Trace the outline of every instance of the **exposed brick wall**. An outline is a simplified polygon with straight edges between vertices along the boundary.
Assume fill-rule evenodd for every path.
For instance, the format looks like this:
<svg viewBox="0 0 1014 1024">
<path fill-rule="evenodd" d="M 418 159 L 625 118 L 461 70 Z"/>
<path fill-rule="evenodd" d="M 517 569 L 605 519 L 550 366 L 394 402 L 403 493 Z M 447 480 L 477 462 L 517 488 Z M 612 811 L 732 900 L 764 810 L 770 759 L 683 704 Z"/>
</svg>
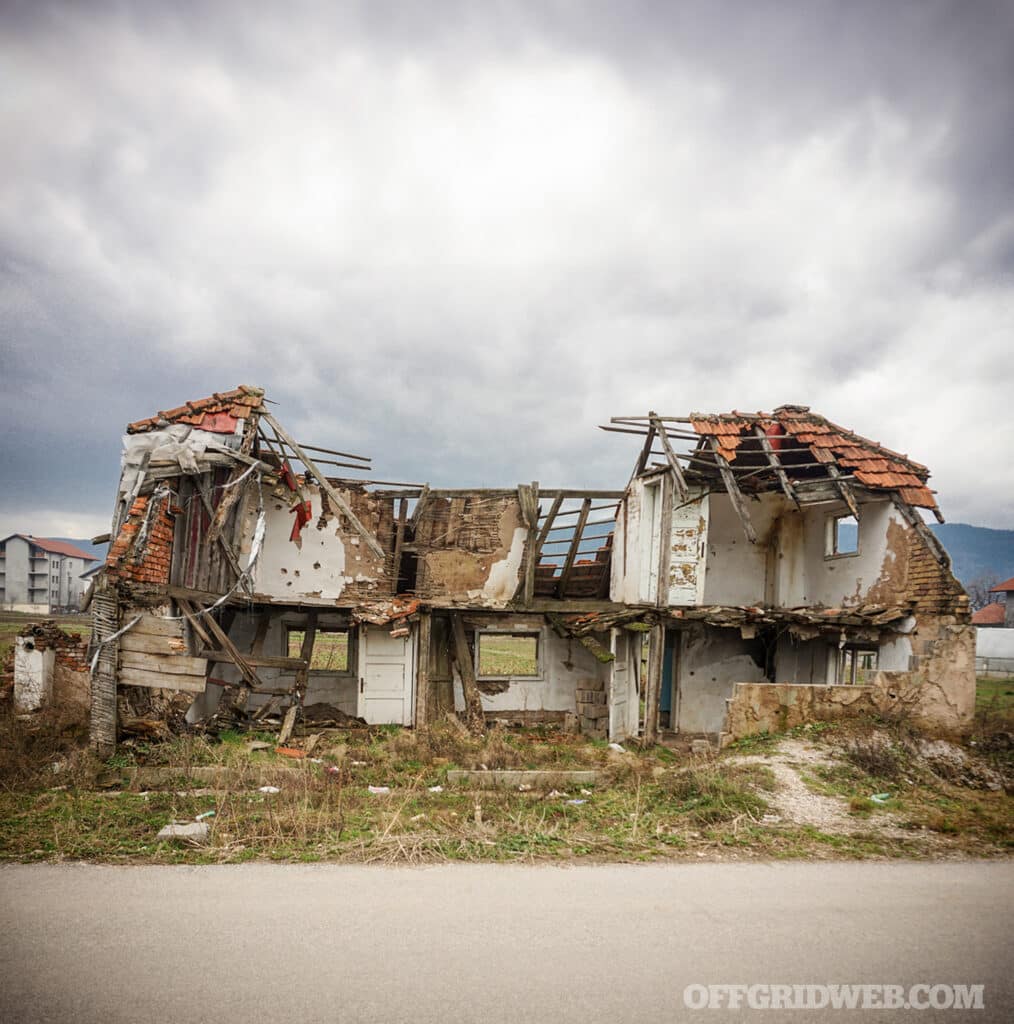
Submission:
<svg viewBox="0 0 1014 1024">
<path fill-rule="evenodd" d="M 56 663 L 76 671 L 88 671 L 88 663 L 86 655 L 87 645 L 85 641 L 80 635 L 69 633 L 60 628 L 54 620 L 47 620 L 27 626 L 19 631 L 18 635 L 31 638 L 37 650 L 54 649 Z"/>
<path fill-rule="evenodd" d="M 157 507 L 149 512 L 150 497 L 138 497 L 133 503 L 117 537 L 109 549 L 106 562 L 108 574 L 119 579 L 155 585 L 169 584 L 174 533 L 174 521 L 177 510 L 167 496 L 158 500 Z M 142 534 L 142 528 L 147 518 L 148 524 L 147 534 Z M 143 538 L 143 545 L 138 545 Z"/>
<path fill-rule="evenodd" d="M 916 614 L 948 614 L 958 616 L 959 620 L 967 621 L 970 614 L 968 598 L 961 585 L 947 568 L 943 566 L 914 530 L 909 530 L 909 552 L 907 582 L 908 598 L 916 600 Z"/>
</svg>

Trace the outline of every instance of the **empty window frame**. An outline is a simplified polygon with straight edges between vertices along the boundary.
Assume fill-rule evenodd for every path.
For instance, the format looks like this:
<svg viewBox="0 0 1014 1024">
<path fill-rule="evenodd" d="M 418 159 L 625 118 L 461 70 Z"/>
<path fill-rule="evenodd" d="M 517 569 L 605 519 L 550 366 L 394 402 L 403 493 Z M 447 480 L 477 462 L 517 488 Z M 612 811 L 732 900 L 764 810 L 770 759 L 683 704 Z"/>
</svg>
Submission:
<svg viewBox="0 0 1014 1024">
<path fill-rule="evenodd" d="M 859 554 L 859 526 L 857 518 L 850 514 L 829 516 L 826 522 L 825 551 L 825 557 L 833 557 L 854 556 Z"/>
<path fill-rule="evenodd" d="M 867 645 L 848 644 L 840 653 L 838 681 L 840 685 L 870 685 L 878 666 L 878 647 Z"/>
<path fill-rule="evenodd" d="M 352 672 L 354 639 L 352 631 L 344 627 L 318 627 L 315 634 L 313 649 L 310 662 L 310 671 L 331 674 L 347 674 Z M 286 657 L 299 659 L 305 635 L 303 627 L 286 627 Z"/>
<path fill-rule="evenodd" d="M 510 632 L 484 630 L 476 632 L 476 674 L 478 678 L 540 677 L 540 633 L 536 631 Z"/>
</svg>

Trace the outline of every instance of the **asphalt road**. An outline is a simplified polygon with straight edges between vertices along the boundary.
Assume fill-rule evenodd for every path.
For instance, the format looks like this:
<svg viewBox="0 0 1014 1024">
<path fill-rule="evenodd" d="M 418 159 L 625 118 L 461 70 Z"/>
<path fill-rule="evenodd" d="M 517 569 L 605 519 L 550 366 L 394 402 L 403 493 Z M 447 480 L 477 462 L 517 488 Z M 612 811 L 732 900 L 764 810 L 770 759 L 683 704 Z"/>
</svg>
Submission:
<svg viewBox="0 0 1014 1024">
<path fill-rule="evenodd" d="M 456 865 L 421 869 L 261 865 L 186 868 L 30 865 L 0 867 L 0 1022 L 292 1022 L 409 1022 L 503 1021 L 602 1022 L 900 1020 L 1014 1020 L 1011 922 L 1014 864 L 1008 863 L 814 863 L 605 866 L 572 868 Z M 876 983 L 985 984 L 984 1011 L 687 1009 L 683 992 L 688 985 Z"/>
</svg>

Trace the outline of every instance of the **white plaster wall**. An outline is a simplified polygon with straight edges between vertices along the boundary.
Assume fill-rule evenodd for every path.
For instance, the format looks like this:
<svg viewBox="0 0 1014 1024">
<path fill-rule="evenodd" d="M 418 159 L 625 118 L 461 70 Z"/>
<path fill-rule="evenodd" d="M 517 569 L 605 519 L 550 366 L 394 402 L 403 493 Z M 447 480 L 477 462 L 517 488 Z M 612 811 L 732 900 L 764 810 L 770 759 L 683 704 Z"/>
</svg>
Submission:
<svg viewBox="0 0 1014 1024">
<path fill-rule="evenodd" d="M 51 648 L 42 650 L 36 648 L 31 637 L 20 637 L 16 637 L 14 665 L 14 707 L 17 712 L 22 713 L 34 711 L 49 705 L 52 699 L 55 653 Z"/>
<path fill-rule="evenodd" d="M 761 606 L 765 604 L 768 550 L 778 518 L 790 505 L 781 494 L 768 493 L 746 503 L 757 537 L 756 543 L 751 544 L 727 494 L 717 492 L 710 495 L 710 520 L 708 533 L 704 601 L 705 605 Z"/>
<path fill-rule="evenodd" d="M 579 641 L 561 639 L 550 627 L 543 627 L 540 634 L 541 661 L 539 678 L 516 678 L 510 680 L 508 688 L 502 693 L 494 695 L 481 694 L 483 709 L 487 711 L 576 711 L 575 691 L 580 680 L 589 678 L 607 681 L 609 666 L 598 661 Z M 453 676 L 455 708 L 460 711 L 465 707 L 459 674 L 455 665 Z"/>
<path fill-rule="evenodd" d="M 299 544 L 289 540 L 295 517 L 288 503 L 268 494 L 265 503 L 266 526 L 263 547 L 254 571 L 254 588 L 257 593 L 286 601 L 339 599 L 347 583 L 375 578 L 361 575 L 346 569 L 354 559 L 348 555 L 346 544 L 354 551 L 359 551 L 360 537 L 345 535 L 333 516 L 322 530 L 317 527 L 321 511 L 321 501 L 318 487 L 307 486 L 304 491 L 311 503 L 313 518 L 302 530 Z M 247 552 L 257 516 L 254 512 L 248 523 L 243 548 Z"/>
<path fill-rule="evenodd" d="M 519 572 L 522 562 L 527 534 L 526 527 L 516 527 L 514 532 L 510 549 L 504 559 L 492 563 L 487 579 L 482 589 L 482 598 L 495 603 L 505 603 L 512 598 L 517 589 L 519 581 Z"/>
<path fill-rule="evenodd" d="M 862 603 L 867 592 L 880 580 L 887 550 L 888 528 L 891 523 L 907 526 L 890 500 L 871 500 L 860 504 L 859 535 L 859 554 L 825 558 L 827 519 L 833 515 L 849 514 L 843 502 L 805 508 L 803 512 L 786 513 L 779 536 L 776 599 L 783 608 L 801 605 L 847 606 Z"/>
<path fill-rule="evenodd" d="M 682 641 L 677 663 L 678 695 L 678 729 L 685 733 L 717 733 L 723 728 L 726 714 L 726 699 L 731 697 L 735 682 L 764 682 L 764 671 L 749 654 L 757 642 L 743 640 L 738 629 L 710 629 L 696 628 L 682 632 Z"/>
<path fill-rule="evenodd" d="M 997 658 L 1014 659 L 1014 628 L 996 627 L 980 628 L 976 628 L 976 657 L 983 658 Z"/>
<path fill-rule="evenodd" d="M 636 479 L 631 482 L 619 511 L 616 523 L 613 548 L 610 593 L 611 601 L 632 604 L 644 603 L 640 594 L 641 557 L 642 553 L 641 523 L 642 498 L 644 486 L 642 480 Z"/>
<path fill-rule="evenodd" d="M 912 642 L 910 637 L 906 635 L 897 635 L 884 642 L 880 646 L 878 656 L 878 670 L 885 671 L 911 671 Z"/>
</svg>

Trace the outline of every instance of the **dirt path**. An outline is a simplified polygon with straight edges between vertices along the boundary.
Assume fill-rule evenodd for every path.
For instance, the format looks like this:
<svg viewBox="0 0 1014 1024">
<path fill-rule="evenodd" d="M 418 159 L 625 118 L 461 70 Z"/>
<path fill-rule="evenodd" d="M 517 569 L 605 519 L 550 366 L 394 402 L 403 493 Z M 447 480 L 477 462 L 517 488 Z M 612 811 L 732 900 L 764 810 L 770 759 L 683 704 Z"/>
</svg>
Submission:
<svg viewBox="0 0 1014 1024">
<path fill-rule="evenodd" d="M 774 753 L 763 755 L 749 755 L 727 759 L 730 763 L 764 765 L 772 771 L 778 787 L 770 800 L 778 816 L 792 824 L 812 826 L 826 833 L 850 833 L 869 830 L 870 822 L 855 818 L 848 813 L 848 806 L 845 799 L 814 793 L 801 778 L 800 772 L 821 767 L 831 767 L 841 763 L 824 750 L 804 741 L 786 738 Z"/>
</svg>

